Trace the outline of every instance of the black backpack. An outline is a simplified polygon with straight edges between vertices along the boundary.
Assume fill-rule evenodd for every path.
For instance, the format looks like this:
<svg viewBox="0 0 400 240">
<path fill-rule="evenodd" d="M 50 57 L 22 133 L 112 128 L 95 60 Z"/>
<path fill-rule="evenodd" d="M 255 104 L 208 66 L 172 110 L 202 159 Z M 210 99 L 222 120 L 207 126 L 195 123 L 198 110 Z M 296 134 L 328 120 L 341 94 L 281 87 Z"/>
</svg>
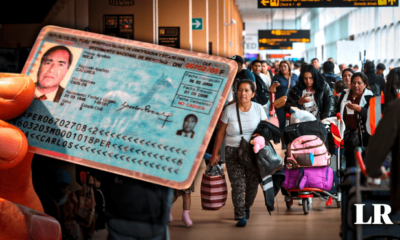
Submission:
<svg viewBox="0 0 400 240">
<path fill-rule="evenodd" d="M 251 100 L 253 101 L 262 105 L 263 105 L 267 104 L 269 100 L 269 96 L 268 91 L 269 93 L 269 88 L 258 74 L 254 74 L 256 81 L 256 93 L 253 99 Z"/>
</svg>

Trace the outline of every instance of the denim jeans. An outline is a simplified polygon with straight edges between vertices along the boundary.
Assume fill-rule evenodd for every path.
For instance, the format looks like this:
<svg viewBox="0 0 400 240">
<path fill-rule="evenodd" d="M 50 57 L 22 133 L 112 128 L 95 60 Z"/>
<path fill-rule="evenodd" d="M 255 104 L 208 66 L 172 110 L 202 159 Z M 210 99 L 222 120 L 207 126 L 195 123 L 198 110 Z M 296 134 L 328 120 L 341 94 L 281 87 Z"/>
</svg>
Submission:
<svg viewBox="0 0 400 240">
<path fill-rule="evenodd" d="M 283 131 L 285 127 L 286 123 L 286 118 L 285 107 L 280 107 L 282 108 L 275 108 L 275 112 L 278 118 L 279 126 L 280 130 L 282 130 Z"/>
</svg>

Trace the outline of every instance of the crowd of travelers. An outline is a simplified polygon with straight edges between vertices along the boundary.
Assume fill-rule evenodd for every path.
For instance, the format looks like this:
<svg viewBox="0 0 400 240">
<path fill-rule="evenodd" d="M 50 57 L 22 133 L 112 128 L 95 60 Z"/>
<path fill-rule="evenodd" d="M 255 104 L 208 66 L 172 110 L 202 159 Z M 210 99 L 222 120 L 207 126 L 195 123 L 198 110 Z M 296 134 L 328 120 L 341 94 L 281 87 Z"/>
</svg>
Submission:
<svg viewBox="0 0 400 240">
<path fill-rule="evenodd" d="M 367 130 L 367 117 L 370 99 L 375 96 L 384 95 L 385 101 L 384 107 L 397 98 L 400 91 L 400 68 L 391 69 L 385 80 L 384 75 L 385 65 L 381 63 L 377 64 L 368 60 L 363 64 L 360 72 L 358 65 L 346 64 L 337 65 L 332 58 L 321 64 L 318 58 L 312 59 L 310 63 L 294 63 L 286 60 L 270 62 L 262 60 L 255 60 L 246 64 L 241 56 L 237 55 L 231 58 L 239 65 L 231 95 L 238 98 L 227 99 L 229 103 L 222 114 L 222 122 L 219 127 L 218 135 L 210 165 L 216 164 L 223 139 L 227 138 L 225 149 L 225 159 L 231 183 L 235 217 L 238 221 L 237 226 L 245 226 L 250 214 L 250 208 L 253 203 L 256 183 L 253 172 L 242 165 L 238 164 L 241 160 L 236 157 L 242 135 L 248 141 L 252 140 L 252 135 L 258 124 L 274 115 L 278 118 L 279 129 L 283 131 L 286 125 L 286 114 L 290 112 L 291 106 L 309 112 L 321 121 L 330 117 L 334 117 L 340 112 L 346 127 L 344 147 L 345 168 L 355 167 L 354 148 L 360 146 L 364 148 L 368 147 L 370 136 Z M 380 162 L 371 164 L 374 168 L 371 172 L 374 177 L 387 177 L 385 170 L 377 167 L 391 148 L 398 146 L 398 138 L 395 131 L 384 154 L 380 154 Z M 257 86 L 251 83 L 256 82 L 259 77 L 268 88 L 268 103 L 258 101 L 257 94 L 265 94 L 257 90 Z M 238 117 L 242 119 L 250 119 L 241 125 L 247 132 L 242 134 L 239 130 Z M 238 105 L 240 114 L 236 117 L 235 105 L 229 105 L 233 102 Z M 285 98 L 285 105 L 278 107 L 278 100 Z M 286 145 L 282 141 L 282 149 L 286 149 Z M 387 133 L 392 128 L 386 128 Z M 393 188 L 398 188 L 395 182 Z M 262 108 L 266 112 L 259 112 Z M 394 156 L 399 156 L 396 151 Z M 398 169 L 397 162 L 394 166 Z M 376 150 L 378 145 L 374 145 Z"/>
<path fill-rule="evenodd" d="M 254 202 L 260 178 L 257 173 L 241 164 L 238 149 L 242 139 L 249 141 L 259 134 L 254 134 L 255 130 L 275 115 L 278 119 L 278 127 L 282 132 L 286 125 L 286 115 L 292 107 L 307 111 L 320 121 L 340 113 L 346 126 L 349 142 L 345 142 L 345 167 L 356 166 L 353 151 L 358 146 L 367 148 L 366 157 L 367 170 L 370 176 L 384 179 L 388 177 L 386 170 L 380 166 L 388 153 L 392 151 L 392 203 L 395 210 L 400 211 L 400 195 L 397 189 L 400 168 L 398 162 L 400 158 L 399 150 L 400 102 L 399 98 L 400 88 L 400 68 L 392 68 L 385 78 L 385 65 L 367 61 L 361 66 L 346 64 L 337 65 L 332 58 L 321 64 L 318 58 L 311 59 L 310 63 L 291 62 L 286 60 L 270 62 L 258 59 L 247 64 L 241 56 L 236 55 L 231 58 L 238 63 L 237 73 L 217 130 L 217 134 L 209 162 L 211 166 L 219 162 L 221 149 L 225 150 L 226 167 L 231 184 L 234 209 L 234 219 L 238 221 L 236 226 L 245 227 L 250 216 L 250 209 Z M 164 233 L 164 215 L 168 215 L 173 201 L 182 196 L 184 200 L 182 219 L 186 227 L 193 224 L 189 216 L 190 204 L 190 193 L 194 190 L 194 186 L 184 191 L 175 191 L 175 196 L 171 189 L 123 177 L 105 176 L 103 191 L 112 193 L 108 199 L 103 197 L 100 188 L 100 180 L 85 168 L 75 176 L 82 189 L 75 192 L 70 192 L 71 176 L 62 169 L 39 169 L 43 174 L 35 176 L 38 186 L 47 186 L 42 189 L 36 189 L 45 211 L 61 223 L 64 239 L 90 239 L 95 229 L 105 229 L 104 202 L 108 202 L 108 213 L 114 216 L 122 216 L 131 210 L 128 222 L 122 218 L 108 224 L 108 230 L 117 237 L 122 223 L 124 230 L 133 229 L 153 233 L 158 231 Z M 367 130 L 367 121 L 370 98 L 383 95 L 383 120 L 376 131 L 376 135 L 371 137 Z M 152 202 L 145 202 L 147 197 L 141 198 L 128 193 L 131 192 L 150 192 L 144 189 L 150 189 L 156 200 Z M 119 208 L 118 201 L 132 198 L 131 209 Z M 135 206 L 151 206 L 163 208 L 156 210 L 142 209 L 138 210 Z M 151 224 L 137 226 L 144 219 Z M 124 196 L 118 194 L 116 189 L 123 190 Z M 277 107 L 278 103 L 284 101 L 283 105 Z M 286 149 L 286 145 L 282 142 L 282 149 Z M 51 176 L 47 172 L 55 172 Z M 54 191 L 49 191 L 51 187 Z"/>
</svg>

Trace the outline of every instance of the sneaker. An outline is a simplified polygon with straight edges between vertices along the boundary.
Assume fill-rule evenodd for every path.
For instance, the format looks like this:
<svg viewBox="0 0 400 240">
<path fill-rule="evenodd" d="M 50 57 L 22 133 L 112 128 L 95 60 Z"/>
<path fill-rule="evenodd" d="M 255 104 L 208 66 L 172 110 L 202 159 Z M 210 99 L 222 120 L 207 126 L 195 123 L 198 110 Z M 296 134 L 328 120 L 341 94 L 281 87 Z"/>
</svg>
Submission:
<svg viewBox="0 0 400 240">
<path fill-rule="evenodd" d="M 245 213 L 246 217 L 244 218 L 249 219 L 250 217 L 250 209 L 249 208 L 245 208 Z"/>
<path fill-rule="evenodd" d="M 241 218 L 237 223 L 236 226 L 239 227 L 245 227 L 247 223 L 247 221 L 245 217 Z"/>
<path fill-rule="evenodd" d="M 182 214 L 182 220 L 186 226 L 192 226 L 193 223 L 192 222 L 189 215 L 189 210 L 184 210 Z"/>
</svg>

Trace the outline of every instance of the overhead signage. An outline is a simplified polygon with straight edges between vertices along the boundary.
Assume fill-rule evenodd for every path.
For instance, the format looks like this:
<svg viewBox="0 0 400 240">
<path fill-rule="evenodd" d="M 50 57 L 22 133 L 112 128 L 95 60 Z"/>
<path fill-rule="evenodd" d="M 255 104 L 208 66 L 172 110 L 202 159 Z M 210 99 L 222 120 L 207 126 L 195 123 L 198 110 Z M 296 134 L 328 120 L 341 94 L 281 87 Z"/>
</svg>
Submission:
<svg viewBox="0 0 400 240">
<path fill-rule="evenodd" d="M 180 27 L 159 27 L 159 40 L 158 44 L 164 46 L 176 48 L 180 49 Z"/>
<path fill-rule="evenodd" d="M 132 0 L 109 0 L 109 4 L 113 6 L 130 6 L 134 5 L 135 2 Z"/>
<path fill-rule="evenodd" d="M 398 6 L 398 0 L 338 0 L 281 0 L 258 0 L 258 8 L 316 8 L 339 7 L 393 7 Z"/>
<path fill-rule="evenodd" d="M 192 30 L 203 30 L 203 18 L 192 18 Z"/>
<path fill-rule="evenodd" d="M 293 49 L 293 44 L 291 43 L 281 42 L 277 42 L 273 44 L 275 45 L 263 44 L 259 43 L 259 50 L 289 50 Z"/>
<path fill-rule="evenodd" d="M 284 60 L 287 60 L 295 62 L 304 62 L 304 58 L 289 57 L 284 57 Z"/>
<path fill-rule="evenodd" d="M 218 120 L 237 70 L 236 62 L 220 57 L 212 56 L 141 42 L 134 41 L 81 31 L 51 26 L 42 29 L 26 63 L 23 72 L 31 77 L 36 84 L 36 98 L 25 113 L 10 122 L 22 130 L 25 134 L 32 152 L 85 166 L 94 168 L 178 189 L 188 188 L 192 184 Z M 43 92 L 43 88 L 51 91 L 50 86 L 56 88 L 52 93 Z"/>
<path fill-rule="evenodd" d="M 274 30 L 259 30 L 258 32 L 259 42 L 265 43 L 284 42 L 292 42 L 309 43 L 310 41 L 310 30 L 284 30 L 276 29 Z"/>
<path fill-rule="evenodd" d="M 266 55 L 267 59 L 273 58 L 277 58 L 282 59 L 285 57 L 291 56 L 291 54 L 268 54 Z"/>
</svg>

